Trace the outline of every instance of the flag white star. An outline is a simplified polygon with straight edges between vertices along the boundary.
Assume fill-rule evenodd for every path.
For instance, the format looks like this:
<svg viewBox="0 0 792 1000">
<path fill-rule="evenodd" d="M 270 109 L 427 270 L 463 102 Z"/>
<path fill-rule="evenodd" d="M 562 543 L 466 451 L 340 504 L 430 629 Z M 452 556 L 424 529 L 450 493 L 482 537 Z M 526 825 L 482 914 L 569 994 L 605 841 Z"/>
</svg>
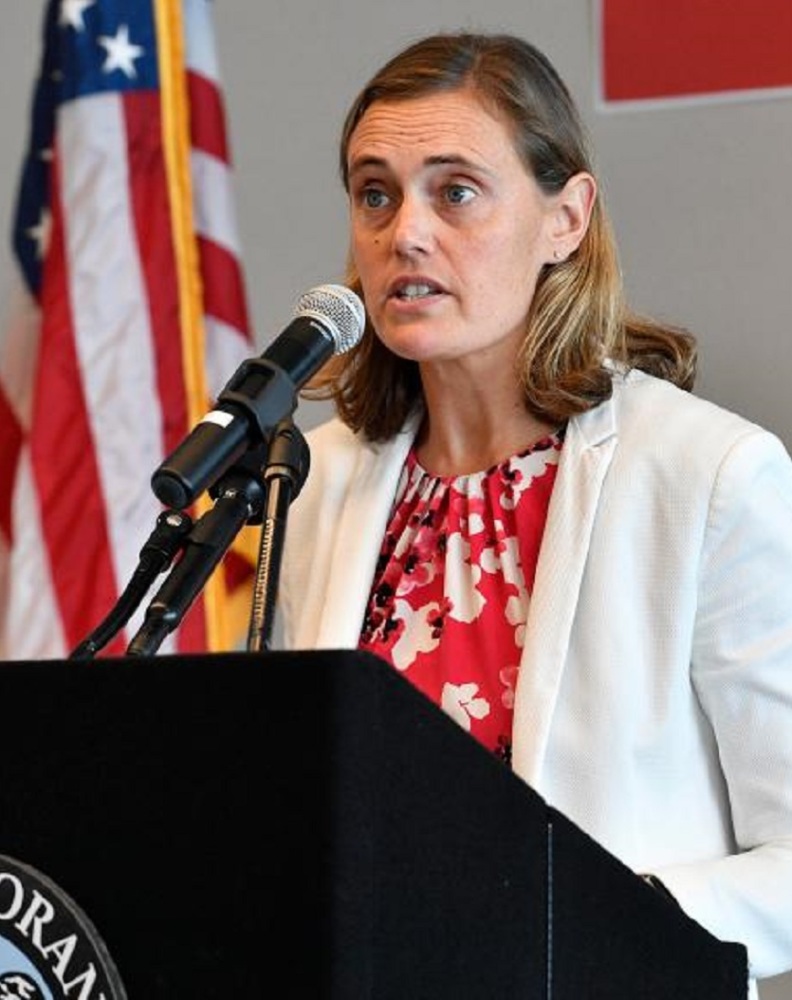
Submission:
<svg viewBox="0 0 792 1000">
<path fill-rule="evenodd" d="M 34 226 L 30 227 L 26 229 L 26 235 L 35 242 L 37 248 L 36 255 L 39 260 L 43 260 L 49 244 L 52 221 L 51 216 L 48 210 L 42 209 L 38 223 Z"/>
<path fill-rule="evenodd" d="M 129 39 L 129 30 L 127 25 L 120 25 L 114 37 L 106 36 L 101 36 L 96 40 L 107 50 L 107 57 L 103 67 L 103 72 L 109 73 L 119 68 L 127 77 L 132 78 L 136 76 L 136 70 L 134 64 L 134 60 L 141 57 L 144 53 L 143 47 L 131 43 Z"/>
<path fill-rule="evenodd" d="M 83 19 L 83 15 L 85 10 L 96 2 L 96 0 L 61 0 L 59 23 L 63 26 L 69 25 L 80 31 L 85 30 L 85 25 Z"/>
</svg>

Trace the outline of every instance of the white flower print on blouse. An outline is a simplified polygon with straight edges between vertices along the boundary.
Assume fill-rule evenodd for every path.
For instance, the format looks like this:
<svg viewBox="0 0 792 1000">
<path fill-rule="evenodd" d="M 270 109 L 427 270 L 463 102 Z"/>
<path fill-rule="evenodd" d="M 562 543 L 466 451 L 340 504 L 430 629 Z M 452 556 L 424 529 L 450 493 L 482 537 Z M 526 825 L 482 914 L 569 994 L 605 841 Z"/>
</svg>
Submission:
<svg viewBox="0 0 792 1000">
<path fill-rule="evenodd" d="M 510 757 L 512 713 L 532 587 L 546 515 L 563 440 L 561 432 L 544 439 L 525 452 L 483 472 L 464 476 L 440 477 L 427 474 L 411 451 L 402 475 L 394 509 L 381 549 L 359 645 L 389 661 L 472 735 L 507 761 Z"/>
</svg>

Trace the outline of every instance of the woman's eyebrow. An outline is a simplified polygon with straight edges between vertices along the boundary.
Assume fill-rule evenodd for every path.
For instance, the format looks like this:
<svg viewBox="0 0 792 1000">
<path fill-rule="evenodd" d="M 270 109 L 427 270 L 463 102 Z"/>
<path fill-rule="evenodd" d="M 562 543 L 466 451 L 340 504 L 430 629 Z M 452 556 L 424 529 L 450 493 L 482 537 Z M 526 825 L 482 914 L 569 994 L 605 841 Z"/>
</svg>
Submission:
<svg viewBox="0 0 792 1000">
<path fill-rule="evenodd" d="M 448 165 L 480 170 L 481 165 L 460 154 L 448 153 L 440 153 L 426 157 L 423 162 L 423 166 L 443 166 Z M 388 170 L 389 164 L 385 158 L 372 155 L 366 155 L 353 159 L 349 168 L 349 177 L 362 170 L 374 167 Z"/>
</svg>

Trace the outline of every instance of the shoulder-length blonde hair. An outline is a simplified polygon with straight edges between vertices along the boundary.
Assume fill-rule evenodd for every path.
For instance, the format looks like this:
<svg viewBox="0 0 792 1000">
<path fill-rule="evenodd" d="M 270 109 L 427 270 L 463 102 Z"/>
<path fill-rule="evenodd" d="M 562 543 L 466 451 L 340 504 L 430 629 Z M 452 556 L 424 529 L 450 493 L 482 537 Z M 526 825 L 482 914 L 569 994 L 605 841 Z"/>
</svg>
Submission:
<svg viewBox="0 0 792 1000">
<path fill-rule="evenodd" d="M 556 424 L 597 405 L 612 394 L 612 370 L 606 359 L 649 372 L 691 390 L 696 367 L 696 342 L 689 332 L 635 315 L 626 307 L 614 236 L 602 201 L 598 196 L 584 241 L 566 261 L 546 266 L 540 276 L 527 319 L 519 366 L 527 409 L 538 418 Z M 350 139 L 363 115 L 374 102 L 408 100 L 434 92 L 470 88 L 510 124 L 517 152 L 544 192 L 556 193 L 579 171 L 593 172 L 585 131 L 568 89 L 546 57 L 526 40 L 503 34 L 460 33 L 437 34 L 418 41 L 390 60 L 361 91 L 346 116 L 340 143 L 340 173 L 348 192 L 347 156 Z M 334 357 L 308 391 L 312 398 L 332 398 L 343 422 L 375 441 L 391 438 L 423 399 L 417 363 L 399 358 L 383 346 L 368 322 L 362 340 L 349 353 Z M 362 289 L 350 257 L 345 280 L 362 297 Z"/>
</svg>

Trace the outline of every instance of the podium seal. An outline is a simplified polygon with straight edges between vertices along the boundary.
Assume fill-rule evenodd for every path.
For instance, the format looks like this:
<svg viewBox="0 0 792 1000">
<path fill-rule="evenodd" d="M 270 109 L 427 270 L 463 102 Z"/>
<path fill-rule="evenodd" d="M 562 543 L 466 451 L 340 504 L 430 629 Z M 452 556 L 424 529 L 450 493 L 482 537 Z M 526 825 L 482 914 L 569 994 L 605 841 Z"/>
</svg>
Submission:
<svg viewBox="0 0 792 1000">
<path fill-rule="evenodd" d="M 0 854 L 0 1000 L 127 1000 L 122 982 L 105 945 L 91 922 L 72 899 L 50 879 L 29 865 Z"/>
</svg>

